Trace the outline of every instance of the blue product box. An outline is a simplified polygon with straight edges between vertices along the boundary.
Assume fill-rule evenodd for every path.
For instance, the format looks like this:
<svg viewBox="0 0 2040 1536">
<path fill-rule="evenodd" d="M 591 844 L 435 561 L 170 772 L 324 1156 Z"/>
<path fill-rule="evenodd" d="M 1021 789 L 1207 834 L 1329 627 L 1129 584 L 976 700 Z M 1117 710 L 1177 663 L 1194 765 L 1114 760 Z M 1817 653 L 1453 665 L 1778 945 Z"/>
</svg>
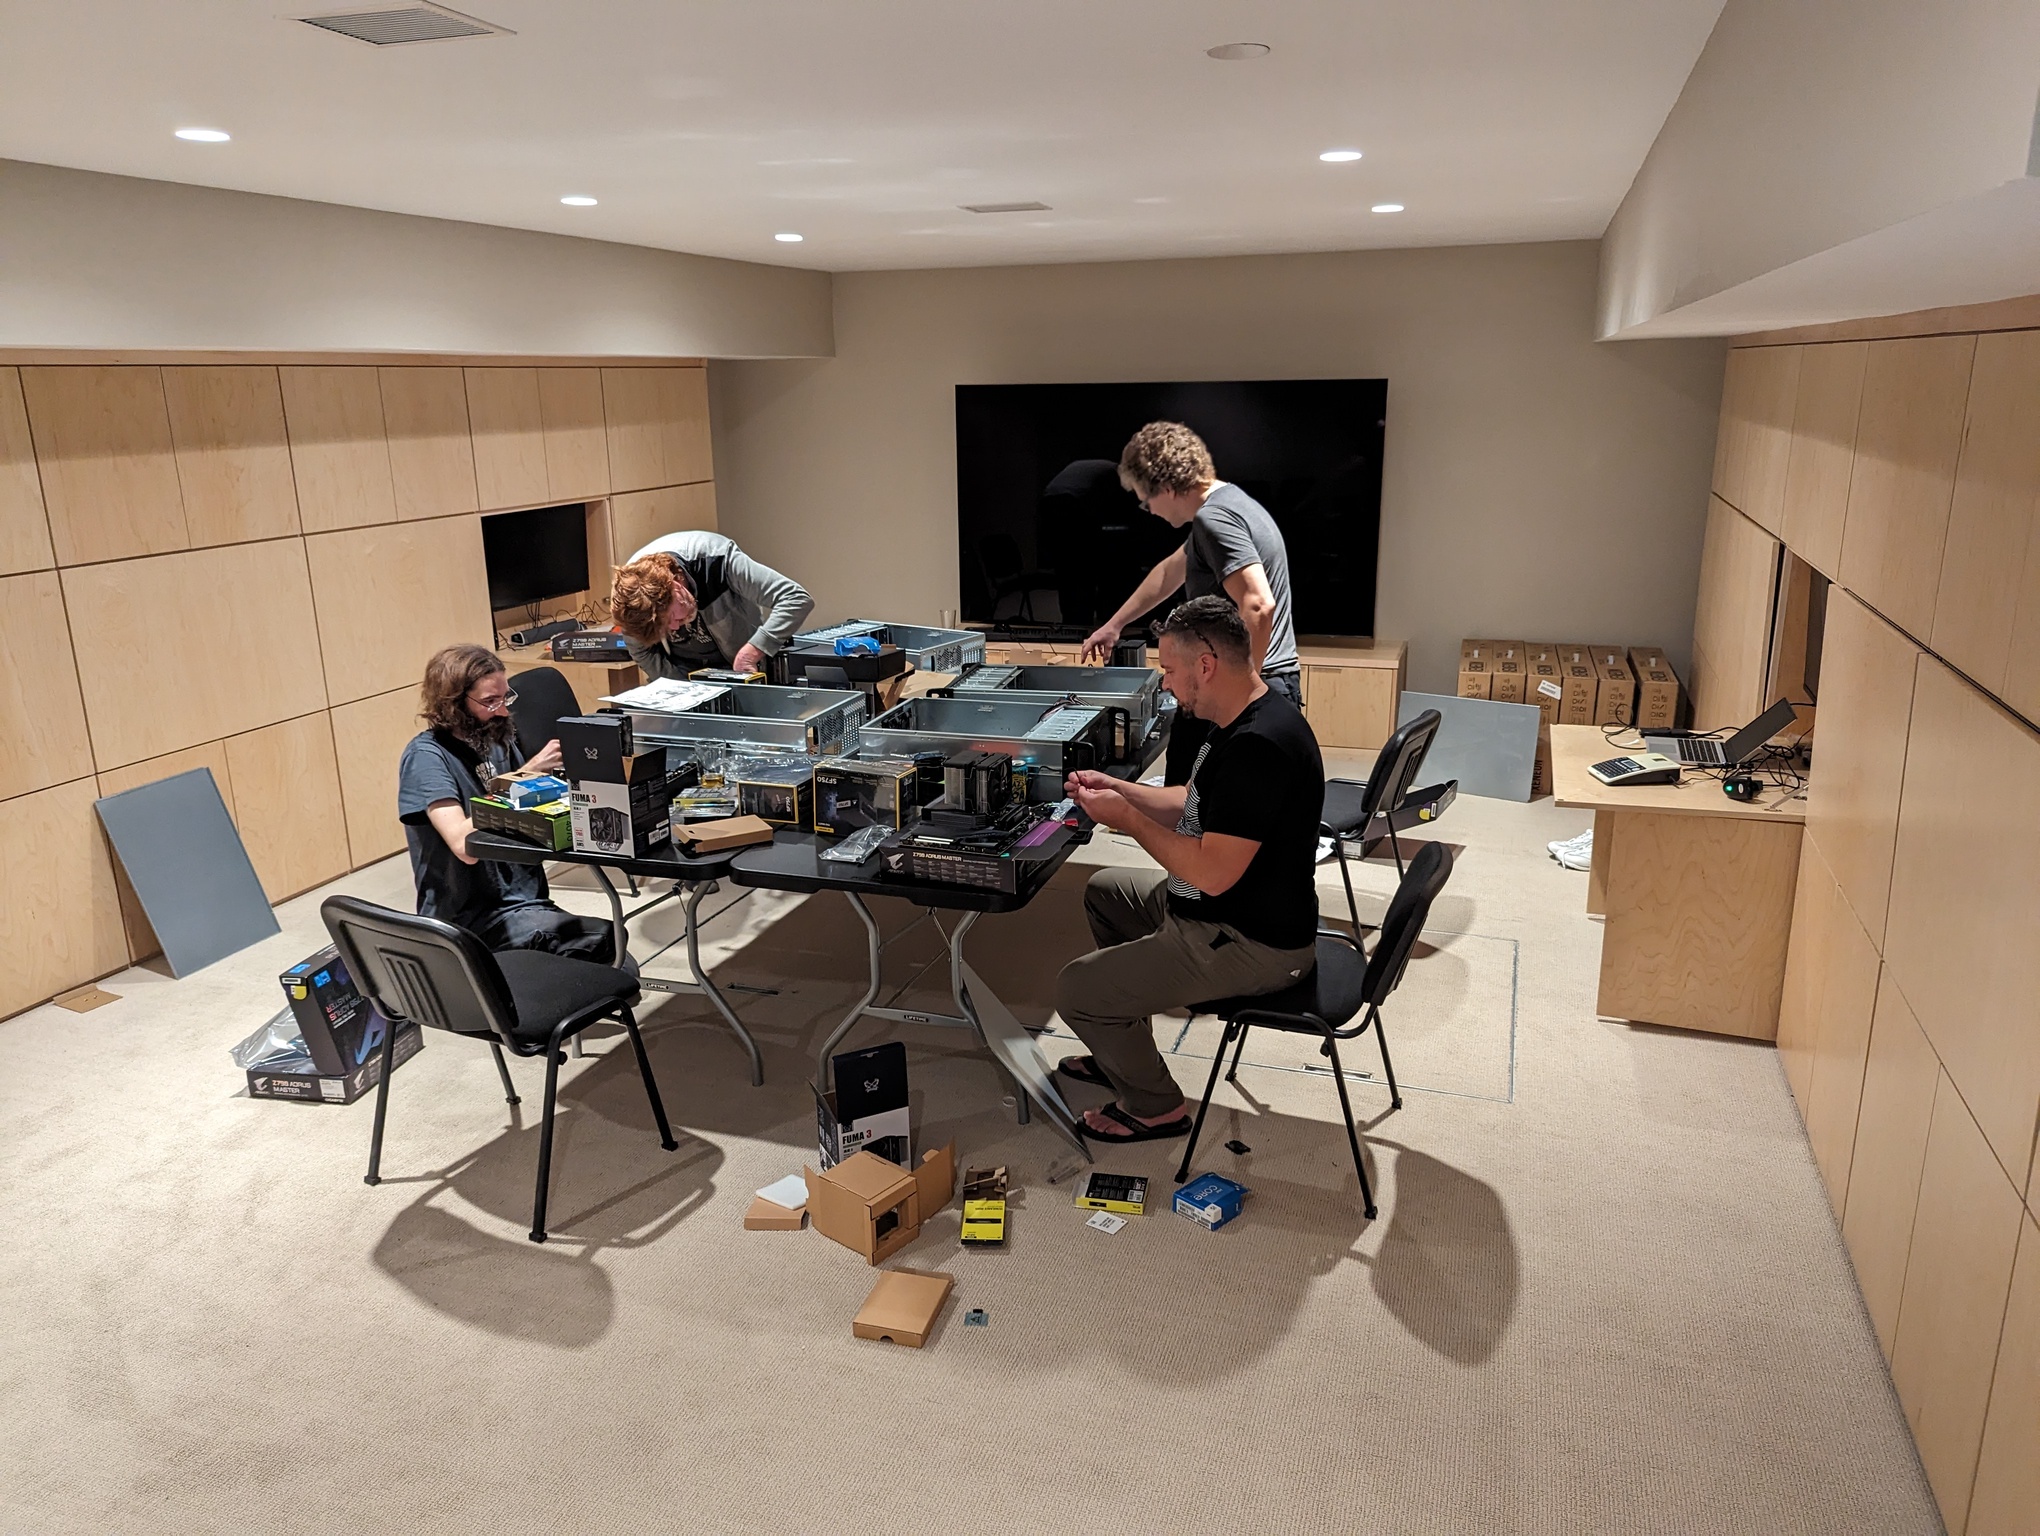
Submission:
<svg viewBox="0 0 2040 1536">
<path fill-rule="evenodd" d="M 1205 1173 L 1179 1188 L 1174 1196 L 1174 1208 L 1177 1213 L 1211 1230 L 1217 1230 L 1238 1216 L 1243 1199 L 1249 1192 L 1247 1187 L 1212 1173 Z"/>
<path fill-rule="evenodd" d="M 569 793 L 569 784 L 556 776 L 544 775 L 513 780 L 508 786 L 503 796 L 514 808 L 526 810 L 564 798 Z"/>
</svg>

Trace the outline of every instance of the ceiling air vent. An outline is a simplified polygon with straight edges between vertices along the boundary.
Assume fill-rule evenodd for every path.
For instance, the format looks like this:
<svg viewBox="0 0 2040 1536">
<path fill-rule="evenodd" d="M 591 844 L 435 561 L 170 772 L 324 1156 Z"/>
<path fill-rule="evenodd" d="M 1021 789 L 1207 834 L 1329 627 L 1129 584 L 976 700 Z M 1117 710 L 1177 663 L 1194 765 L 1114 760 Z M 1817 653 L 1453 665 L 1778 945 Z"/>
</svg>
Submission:
<svg viewBox="0 0 2040 1536">
<path fill-rule="evenodd" d="M 509 35 L 511 30 L 438 5 L 415 3 L 401 6 L 299 17 L 303 23 L 378 46 L 387 46 L 503 34 Z"/>
<path fill-rule="evenodd" d="M 971 205 L 959 205 L 962 210 L 977 214 L 996 214 L 1051 211 L 1049 205 L 1036 201 L 991 203 Z"/>
</svg>

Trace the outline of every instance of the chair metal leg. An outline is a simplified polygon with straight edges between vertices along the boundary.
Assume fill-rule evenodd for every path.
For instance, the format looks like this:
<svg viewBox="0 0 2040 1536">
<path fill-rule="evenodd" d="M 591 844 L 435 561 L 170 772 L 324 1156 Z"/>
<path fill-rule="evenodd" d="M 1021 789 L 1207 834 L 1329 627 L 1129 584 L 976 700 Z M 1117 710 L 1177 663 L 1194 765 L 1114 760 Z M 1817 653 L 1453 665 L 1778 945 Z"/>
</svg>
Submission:
<svg viewBox="0 0 2040 1536">
<path fill-rule="evenodd" d="M 1382 1059 L 1386 1079 L 1391 1091 L 1392 1107 L 1397 1110 L 1403 1106 L 1385 1038 L 1383 1023 L 1378 1007 L 1370 1007 L 1370 1021 L 1375 1034 Z"/>
<path fill-rule="evenodd" d="M 674 1150 L 678 1147 L 671 1132 L 643 1041 L 632 1011 L 628 1007 L 620 1010 L 621 1017 L 630 1037 L 664 1149 Z"/>
<path fill-rule="evenodd" d="M 385 1125 L 386 1110 L 393 1068 L 396 1035 L 401 1025 L 385 1018 L 386 1032 L 381 1055 L 381 1074 L 379 1079 L 368 1169 L 364 1182 L 372 1186 L 380 1183 L 379 1166 Z"/>
<path fill-rule="evenodd" d="M 1242 1023 L 1239 1026 L 1239 1037 L 1234 1049 L 1231 1065 L 1226 1074 L 1226 1079 L 1230 1082 L 1236 1082 L 1246 1039 L 1250 1028 L 1248 1024 Z"/>
<path fill-rule="evenodd" d="M 1225 1056 L 1227 1046 L 1232 1043 L 1235 1029 L 1244 1028 L 1228 1019 L 1224 1034 L 1214 1055 L 1211 1071 L 1186 1144 L 1182 1160 L 1176 1175 L 1176 1183 L 1187 1182 L 1191 1162 Z"/>
<path fill-rule="evenodd" d="M 1364 1215 L 1371 1221 L 1378 1215 L 1365 1167 L 1342 1065 L 1337 1051 L 1335 1038 L 1327 1031 L 1326 1036 L 1327 1053 L 1330 1058 L 1362 1195 Z"/>
<path fill-rule="evenodd" d="M 1349 908 L 1349 913 L 1357 934 L 1362 928 L 1357 912 L 1357 905 L 1350 879 L 1345 848 L 1345 840 L 1342 834 L 1335 832 L 1333 838 L 1335 852 Z"/>
<path fill-rule="evenodd" d="M 1393 853 L 1397 863 L 1399 879 L 1407 874 L 1404 860 L 1401 852 L 1392 815 L 1388 819 L 1388 833 Z"/>
<path fill-rule="evenodd" d="M 499 1044 L 492 1041 L 490 1047 L 505 1095 L 506 1103 L 518 1105 L 521 1101 L 515 1090 L 513 1081 L 508 1071 L 507 1064 Z"/>
<path fill-rule="evenodd" d="M 547 1240 L 546 1223 L 558 1070 L 562 1057 L 560 1046 L 560 1028 L 556 1028 L 546 1051 L 546 1075 L 532 1227 L 529 1235 L 531 1242 L 542 1243 Z"/>
</svg>

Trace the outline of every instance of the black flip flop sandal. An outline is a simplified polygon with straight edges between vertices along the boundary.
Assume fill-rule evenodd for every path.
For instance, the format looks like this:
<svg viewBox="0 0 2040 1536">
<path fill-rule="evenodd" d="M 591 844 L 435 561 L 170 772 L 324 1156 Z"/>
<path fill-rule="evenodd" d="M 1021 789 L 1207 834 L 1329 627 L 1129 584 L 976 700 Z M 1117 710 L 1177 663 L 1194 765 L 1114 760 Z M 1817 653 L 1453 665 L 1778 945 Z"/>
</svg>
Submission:
<svg viewBox="0 0 2040 1536">
<path fill-rule="evenodd" d="M 1095 1056 L 1087 1055 L 1064 1057 L 1056 1066 L 1057 1072 L 1076 1081 L 1108 1088 L 1114 1086 L 1096 1065 Z"/>
<path fill-rule="evenodd" d="M 1117 1103 L 1108 1103 L 1102 1107 L 1101 1113 L 1126 1128 L 1127 1135 L 1103 1134 L 1081 1117 L 1077 1123 L 1078 1130 L 1085 1138 L 1107 1144 L 1118 1144 L 1168 1139 L 1187 1135 L 1192 1128 L 1192 1118 L 1187 1112 L 1178 1119 L 1158 1126 L 1143 1125 L 1120 1108 Z"/>
</svg>

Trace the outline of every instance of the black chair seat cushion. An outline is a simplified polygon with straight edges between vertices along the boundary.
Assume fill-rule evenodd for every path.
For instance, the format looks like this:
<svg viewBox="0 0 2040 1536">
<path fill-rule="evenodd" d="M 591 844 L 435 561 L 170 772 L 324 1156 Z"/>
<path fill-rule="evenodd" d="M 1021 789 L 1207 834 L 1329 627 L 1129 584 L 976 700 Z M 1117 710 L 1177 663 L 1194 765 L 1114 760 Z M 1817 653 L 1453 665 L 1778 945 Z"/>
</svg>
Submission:
<svg viewBox="0 0 2040 1536">
<path fill-rule="evenodd" d="M 511 994 L 518 1017 L 513 1036 L 521 1048 L 542 1050 L 550 1039 L 552 1030 L 564 1019 L 594 1018 L 637 1001 L 641 993 L 637 981 L 621 969 L 532 949 L 497 951 L 493 954 Z"/>
<path fill-rule="evenodd" d="M 1367 787 L 1365 782 L 1335 779 L 1326 781 L 1321 819 L 1323 824 L 1342 836 L 1351 837 L 1357 834 L 1364 818 Z"/>
<path fill-rule="evenodd" d="M 1197 1012 L 1208 1012 L 1227 1020 L 1243 1012 L 1297 1016 L 1293 1025 L 1266 1020 L 1266 1027 L 1290 1028 L 1303 1033 L 1319 1032 L 1301 1015 L 1313 1015 L 1338 1029 L 1359 1013 L 1363 1005 L 1366 958 L 1349 944 L 1320 936 L 1316 941 L 1317 966 L 1311 974 L 1293 985 L 1276 992 L 1223 999 L 1199 1005 Z M 1257 1017 L 1252 1023 L 1261 1028 L 1265 1022 Z"/>
</svg>

